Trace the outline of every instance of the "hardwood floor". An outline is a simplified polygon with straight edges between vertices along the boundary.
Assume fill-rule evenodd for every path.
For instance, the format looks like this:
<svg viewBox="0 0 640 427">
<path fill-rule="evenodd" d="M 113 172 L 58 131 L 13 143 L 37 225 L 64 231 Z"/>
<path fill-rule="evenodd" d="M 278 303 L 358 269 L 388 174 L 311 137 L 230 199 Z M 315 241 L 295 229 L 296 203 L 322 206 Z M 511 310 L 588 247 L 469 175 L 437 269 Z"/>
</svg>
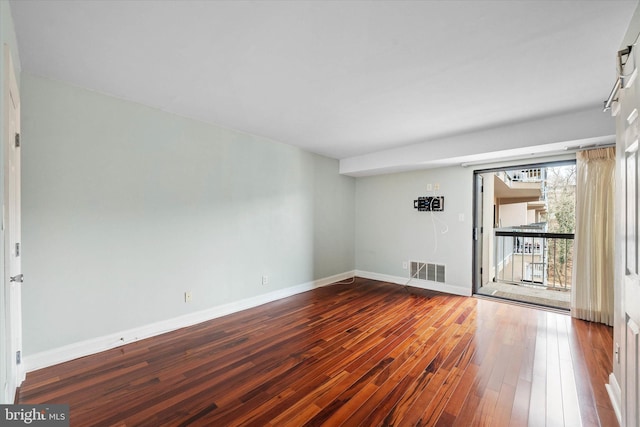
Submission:
<svg viewBox="0 0 640 427">
<path fill-rule="evenodd" d="M 481 299 L 453 296 L 358 278 L 355 284 L 325 287 L 177 331 L 30 373 L 19 392 L 19 403 L 70 403 L 71 426 L 188 426 L 272 425 L 277 426 L 373 426 L 377 425 L 494 426 L 614 426 L 618 425 L 604 386 L 611 371 L 612 328 L 573 319 L 566 315 Z"/>
</svg>

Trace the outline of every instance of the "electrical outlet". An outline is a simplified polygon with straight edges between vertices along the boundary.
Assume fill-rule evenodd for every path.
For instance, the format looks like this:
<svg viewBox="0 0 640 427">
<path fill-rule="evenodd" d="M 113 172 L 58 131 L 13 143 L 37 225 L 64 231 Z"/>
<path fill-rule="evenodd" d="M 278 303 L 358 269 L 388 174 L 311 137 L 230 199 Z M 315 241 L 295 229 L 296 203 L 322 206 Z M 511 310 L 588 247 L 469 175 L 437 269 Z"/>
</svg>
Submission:
<svg viewBox="0 0 640 427">
<path fill-rule="evenodd" d="M 432 191 L 432 184 L 428 183 L 430 184 L 426 184 L 426 190 L 428 191 Z"/>
<path fill-rule="evenodd" d="M 434 189 L 434 191 L 438 191 L 440 189 L 440 185 L 439 183 L 435 183 L 433 187 Z"/>
<path fill-rule="evenodd" d="M 186 291 L 184 294 L 185 303 L 191 302 L 192 300 L 192 292 L 190 291 Z"/>
<path fill-rule="evenodd" d="M 262 285 L 268 285 L 269 281 L 269 280 L 267 275 L 263 275 L 262 278 Z"/>
<path fill-rule="evenodd" d="M 406 261 L 405 260 L 402 264 L 402 268 L 406 270 L 407 268 L 408 270 L 408 262 Z"/>
</svg>

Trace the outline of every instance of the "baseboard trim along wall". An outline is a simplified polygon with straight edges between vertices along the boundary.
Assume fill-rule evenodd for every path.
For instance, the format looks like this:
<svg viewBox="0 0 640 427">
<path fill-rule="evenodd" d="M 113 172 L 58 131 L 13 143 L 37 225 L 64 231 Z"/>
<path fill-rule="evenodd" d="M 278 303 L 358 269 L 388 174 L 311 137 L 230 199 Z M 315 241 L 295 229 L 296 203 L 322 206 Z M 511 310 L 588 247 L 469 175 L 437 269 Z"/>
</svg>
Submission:
<svg viewBox="0 0 640 427">
<path fill-rule="evenodd" d="M 466 288 L 432 281 L 417 279 L 414 278 L 410 281 L 409 286 L 436 291 L 463 296 L 472 296 L 471 288 Z M 405 285 L 409 279 L 406 277 L 402 277 L 389 275 L 378 273 L 356 270 L 355 275 L 359 277 L 393 283 L 401 285 Z"/>
<path fill-rule="evenodd" d="M 251 308 L 327 285 L 353 277 L 355 272 L 350 271 L 283 289 L 256 296 L 173 318 L 136 328 L 72 344 L 27 356 L 23 360 L 23 369 L 28 372 L 54 365 L 121 346 L 130 343 L 162 334 Z"/>
<path fill-rule="evenodd" d="M 605 385 L 607 391 L 610 399 L 619 424 L 622 425 L 621 410 L 621 389 L 614 374 L 612 372 L 609 376 L 609 383 Z"/>
</svg>

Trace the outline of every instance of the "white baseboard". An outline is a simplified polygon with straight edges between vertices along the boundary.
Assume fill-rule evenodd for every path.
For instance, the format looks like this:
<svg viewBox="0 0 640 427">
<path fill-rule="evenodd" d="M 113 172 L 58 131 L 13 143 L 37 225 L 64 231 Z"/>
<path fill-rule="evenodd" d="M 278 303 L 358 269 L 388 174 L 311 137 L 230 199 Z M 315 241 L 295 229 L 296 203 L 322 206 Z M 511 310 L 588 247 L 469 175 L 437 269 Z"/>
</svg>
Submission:
<svg viewBox="0 0 640 427">
<path fill-rule="evenodd" d="M 251 308 L 327 285 L 353 277 L 355 271 L 350 271 L 283 289 L 214 307 L 147 325 L 75 343 L 24 357 L 22 365 L 25 373 L 117 347 L 143 339 L 151 337 L 227 315 Z"/>
<path fill-rule="evenodd" d="M 609 376 L 609 383 L 605 385 L 608 393 L 615 413 L 619 424 L 622 425 L 621 410 L 621 389 L 614 374 L 612 372 Z"/>
<path fill-rule="evenodd" d="M 414 287 L 436 291 L 463 296 L 472 296 L 471 286 L 468 288 L 461 287 L 438 282 L 418 279 L 412 279 L 408 285 Z M 403 285 L 405 285 L 409 279 L 405 277 L 394 276 L 378 273 L 356 270 L 355 275 L 359 277 L 375 280 L 378 280 Z"/>
</svg>

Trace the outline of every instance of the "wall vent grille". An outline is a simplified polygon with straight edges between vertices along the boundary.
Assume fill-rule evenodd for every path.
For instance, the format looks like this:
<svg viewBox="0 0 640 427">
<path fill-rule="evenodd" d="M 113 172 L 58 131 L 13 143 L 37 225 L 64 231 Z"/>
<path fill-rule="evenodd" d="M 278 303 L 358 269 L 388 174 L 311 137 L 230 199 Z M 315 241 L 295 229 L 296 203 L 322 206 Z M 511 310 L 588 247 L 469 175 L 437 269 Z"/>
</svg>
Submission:
<svg viewBox="0 0 640 427">
<path fill-rule="evenodd" d="M 436 282 L 445 283 L 445 266 L 443 265 L 436 265 L 436 278 L 435 280 Z"/>
<path fill-rule="evenodd" d="M 411 261 L 410 277 L 413 278 L 424 280 L 426 280 L 427 269 L 426 265 L 427 264 L 423 262 Z"/>
<path fill-rule="evenodd" d="M 434 264 L 428 264 L 427 269 L 427 280 L 434 281 L 435 281 L 436 277 L 436 265 Z"/>
<path fill-rule="evenodd" d="M 427 280 L 436 282 L 445 283 L 445 265 L 415 261 L 410 261 L 410 277 L 413 278 L 423 280 Z"/>
</svg>

